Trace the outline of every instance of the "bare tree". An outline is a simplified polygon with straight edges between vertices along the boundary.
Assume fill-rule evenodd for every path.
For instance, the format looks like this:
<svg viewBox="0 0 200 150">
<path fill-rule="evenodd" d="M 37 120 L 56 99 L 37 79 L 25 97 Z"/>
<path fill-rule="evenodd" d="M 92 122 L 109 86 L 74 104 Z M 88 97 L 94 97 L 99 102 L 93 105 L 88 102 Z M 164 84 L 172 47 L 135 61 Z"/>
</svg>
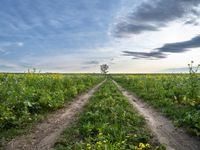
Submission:
<svg viewBox="0 0 200 150">
<path fill-rule="evenodd" d="M 101 73 L 103 74 L 107 74 L 108 72 L 108 68 L 110 67 L 106 64 L 102 64 L 101 66 L 100 64 Z"/>
</svg>

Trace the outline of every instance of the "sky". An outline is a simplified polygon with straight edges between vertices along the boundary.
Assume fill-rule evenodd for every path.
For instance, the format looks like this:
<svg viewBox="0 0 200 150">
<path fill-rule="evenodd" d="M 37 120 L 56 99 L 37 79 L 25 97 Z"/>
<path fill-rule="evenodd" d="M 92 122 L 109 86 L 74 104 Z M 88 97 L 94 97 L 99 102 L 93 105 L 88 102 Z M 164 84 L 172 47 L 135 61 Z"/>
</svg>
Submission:
<svg viewBox="0 0 200 150">
<path fill-rule="evenodd" d="M 187 71 L 187 64 L 193 60 L 196 65 L 200 63 L 200 0 L 104 0 L 1 0 L 0 5 L 0 72 L 25 72 L 29 69 L 34 68 L 43 72 L 64 72 L 69 73 L 92 72 L 100 72 L 100 65 L 105 63 L 109 65 L 109 72 L 114 73 L 139 73 L 180 72 Z"/>
</svg>

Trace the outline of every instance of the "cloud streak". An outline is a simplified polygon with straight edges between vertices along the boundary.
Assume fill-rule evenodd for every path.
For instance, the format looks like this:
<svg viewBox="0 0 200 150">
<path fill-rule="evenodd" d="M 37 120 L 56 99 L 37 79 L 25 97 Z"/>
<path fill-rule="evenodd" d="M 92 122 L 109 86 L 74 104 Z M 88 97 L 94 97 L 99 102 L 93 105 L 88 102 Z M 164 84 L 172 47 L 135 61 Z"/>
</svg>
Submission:
<svg viewBox="0 0 200 150">
<path fill-rule="evenodd" d="M 166 58 L 166 54 L 165 54 L 161 52 L 148 52 L 150 53 L 144 52 L 137 52 L 127 51 L 123 51 L 123 55 L 126 56 L 133 56 L 133 59 L 159 59 Z"/>
<path fill-rule="evenodd" d="M 166 44 L 163 46 L 159 48 L 156 49 L 160 52 L 176 53 L 181 53 L 187 51 L 192 48 L 199 48 L 200 46 L 200 35 L 199 35 L 195 37 L 190 40 L 181 42 L 174 43 L 170 43 Z"/>
<path fill-rule="evenodd" d="M 177 1 L 171 0 L 155 0 L 154 2 L 150 1 L 146 1 L 144 2 L 139 6 L 131 12 L 121 21 L 121 20 L 114 26 L 113 35 L 117 37 L 127 37 L 127 35 L 138 34 L 139 34 L 146 31 L 157 31 L 161 28 L 167 26 L 167 24 L 173 21 L 178 20 L 187 16 L 199 16 L 199 14 L 197 10 L 196 9 L 198 5 L 199 7 L 200 1 L 198 0 L 175 0 Z"/>
<path fill-rule="evenodd" d="M 167 54 L 165 53 L 182 53 L 191 49 L 196 48 L 200 48 L 200 35 L 197 36 L 187 41 L 173 43 L 169 43 L 162 46 L 163 47 L 157 48 L 155 49 L 150 52 L 139 52 L 127 51 L 123 51 L 123 55 L 126 56 L 133 56 L 133 59 L 162 59 L 167 57 Z"/>
<path fill-rule="evenodd" d="M 152 25 L 142 25 L 132 24 L 127 22 L 124 22 L 117 24 L 116 28 L 115 33 L 114 33 L 116 37 L 122 37 L 129 36 L 131 34 L 140 34 L 141 32 L 148 31 L 158 31 L 157 27 Z"/>
<path fill-rule="evenodd" d="M 198 21 L 195 19 L 191 19 L 187 21 L 183 24 L 188 25 L 199 26 L 200 25 Z"/>
<path fill-rule="evenodd" d="M 99 61 L 91 60 L 93 61 L 86 61 L 85 64 L 94 65 L 100 64 L 99 63 Z"/>
</svg>

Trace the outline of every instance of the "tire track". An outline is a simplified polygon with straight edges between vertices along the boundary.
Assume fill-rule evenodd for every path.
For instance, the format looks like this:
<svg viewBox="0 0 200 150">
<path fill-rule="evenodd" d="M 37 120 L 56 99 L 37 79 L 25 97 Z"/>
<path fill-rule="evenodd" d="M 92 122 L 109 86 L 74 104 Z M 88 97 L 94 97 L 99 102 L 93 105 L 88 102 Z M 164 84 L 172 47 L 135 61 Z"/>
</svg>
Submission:
<svg viewBox="0 0 200 150">
<path fill-rule="evenodd" d="M 59 110 L 54 113 L 49 115 L 46 119 L 36 125 L 36 126 L 29 135 L 24 135 L 16 138 L 12 140 L 7 144 L 6 149 L 9 150 L 46 150 L 53 146 L 57 139 L 64 130 L 73 120 L 76 114 L 81 111 L 82 107 L 87 103 L 89 99 L 98 89 L 105 81 L 106 80 L 104 80 L 91 89 L 86 93 L 83 94 L 79 96 L 69 105 Z"/>
<path fill-rule="evenodd" d="M 152 108 L 146 103 L 140 101 L 135 95 L 121 87 L 119 84 L 114 81 L 113 81 L 118 88 L 122 93 L 128 100 L 138 111 L 145 119 L 148 126 L 160 143 L 166 145 L 167 150 L 200 150 L 200 141 L 196 137 L 192 137 L 187 134 L 184 130 L 179 128 L 175 128 L 171 121 L 164 117 L 155 110 Z"/>
</svg>

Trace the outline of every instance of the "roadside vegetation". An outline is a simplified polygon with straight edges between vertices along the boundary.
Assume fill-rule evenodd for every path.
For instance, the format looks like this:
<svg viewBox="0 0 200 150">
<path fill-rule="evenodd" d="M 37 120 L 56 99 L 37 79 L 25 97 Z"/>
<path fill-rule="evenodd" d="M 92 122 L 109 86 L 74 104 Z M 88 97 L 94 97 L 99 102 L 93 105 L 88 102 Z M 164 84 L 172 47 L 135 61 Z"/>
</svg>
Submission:
<svg viewBox="0 0 200 150">
<path fill-rule="evenodd" d="M 44 119 L 49 113 L 65 106 L 81 93 L 86 91 L 106 78 L 106 82 L 101 87 L 92 97 L 89 102 L 80 113 L 76 116 L 76 120 L 72 123 L 71 127 L 67 128 L 51 150 L 80 150 L 84 149 L 93 150 L 102 150 L 106 149 L 111 150 L 162 150 L 166 148 L 159 144 L 145 124 L 144 118 L 137 113 L 125 97 L 124 97 L 110 78 L 113 79 L 125 88 L 134 93 L 140 98 L 150 104 L 172 120 L 177 127 L 184 127 L 190 133 L 200 137 L 200 76 L 197 72 L 199 66 L 194 68 L 192 61 L 189 65 L 189 74 L 156 74 L 126 75 L 107 75 L 108 69 L 108 65 L 104 64 L 100 66 L 102 75 L 96 74 L 67 74 L 43 74 L 29 71 L 23 74 L 12 74 L 0 73 L 0 148 L 6 145 L 7 141 L 19 135 L 24 134 L 32 128 L 34 124 Z"/>
<path fill-rule="evenodd" d="M 106 149 L 111 150 L 148 150 L 152 149 L 155 150 L 164 149 L 164 147 L 159 145 L 156 146 L 155 141 L 152 140 L 152 136 L 150 132 L 145 125 L 145 120 L 134 110 L 132 106 L 128 101 L 119 91 L 112 81 L 108 80 L 102 86 L 93 96 L 90 100 L 90 102 L 85 106 L 83 111 L 77 116 L 77 120 L 70 126 L 72 127 L 67 128 L 55 145 L 51 150 L 80 150 L 84 149 L 93 150 L 102 150 Z"/>
<path fill-rule="evenodd" d="M 42 119 L 50 112 L 62 107 L 69 102 L 76 96 L 81 93 L 87 90 L 99 82 L 104 79 L 99 75 L 72 75 L 52 74 L 48 74 L 32 73 L 30 72 L 25 74 L 0 74 L 0 136 L 0 145 L 4 143 L 6 138 L 11 138 L 15 136 L 23 133 L 27 128 L 31 128 L 32 123 L 37 122 Z"/>
<path fill-rule="evenodd" d="M 134 93 L 140 98 L 145 101 L 151 104 L 155 108 L 159 110 L 165 115 L 171 119 L 172 119 L 175 125 L 183 127 L 190 133 L 200 136 L 200 80 L 200 76 L 197 72 L 197 69 L 192 68 L 192 62 L 189 66 L 190 72 L 189 74 L 167 74 L 139 75 L 113 75 L 114 80 L 121 84 L 125 88 Z"/>
</svg>

